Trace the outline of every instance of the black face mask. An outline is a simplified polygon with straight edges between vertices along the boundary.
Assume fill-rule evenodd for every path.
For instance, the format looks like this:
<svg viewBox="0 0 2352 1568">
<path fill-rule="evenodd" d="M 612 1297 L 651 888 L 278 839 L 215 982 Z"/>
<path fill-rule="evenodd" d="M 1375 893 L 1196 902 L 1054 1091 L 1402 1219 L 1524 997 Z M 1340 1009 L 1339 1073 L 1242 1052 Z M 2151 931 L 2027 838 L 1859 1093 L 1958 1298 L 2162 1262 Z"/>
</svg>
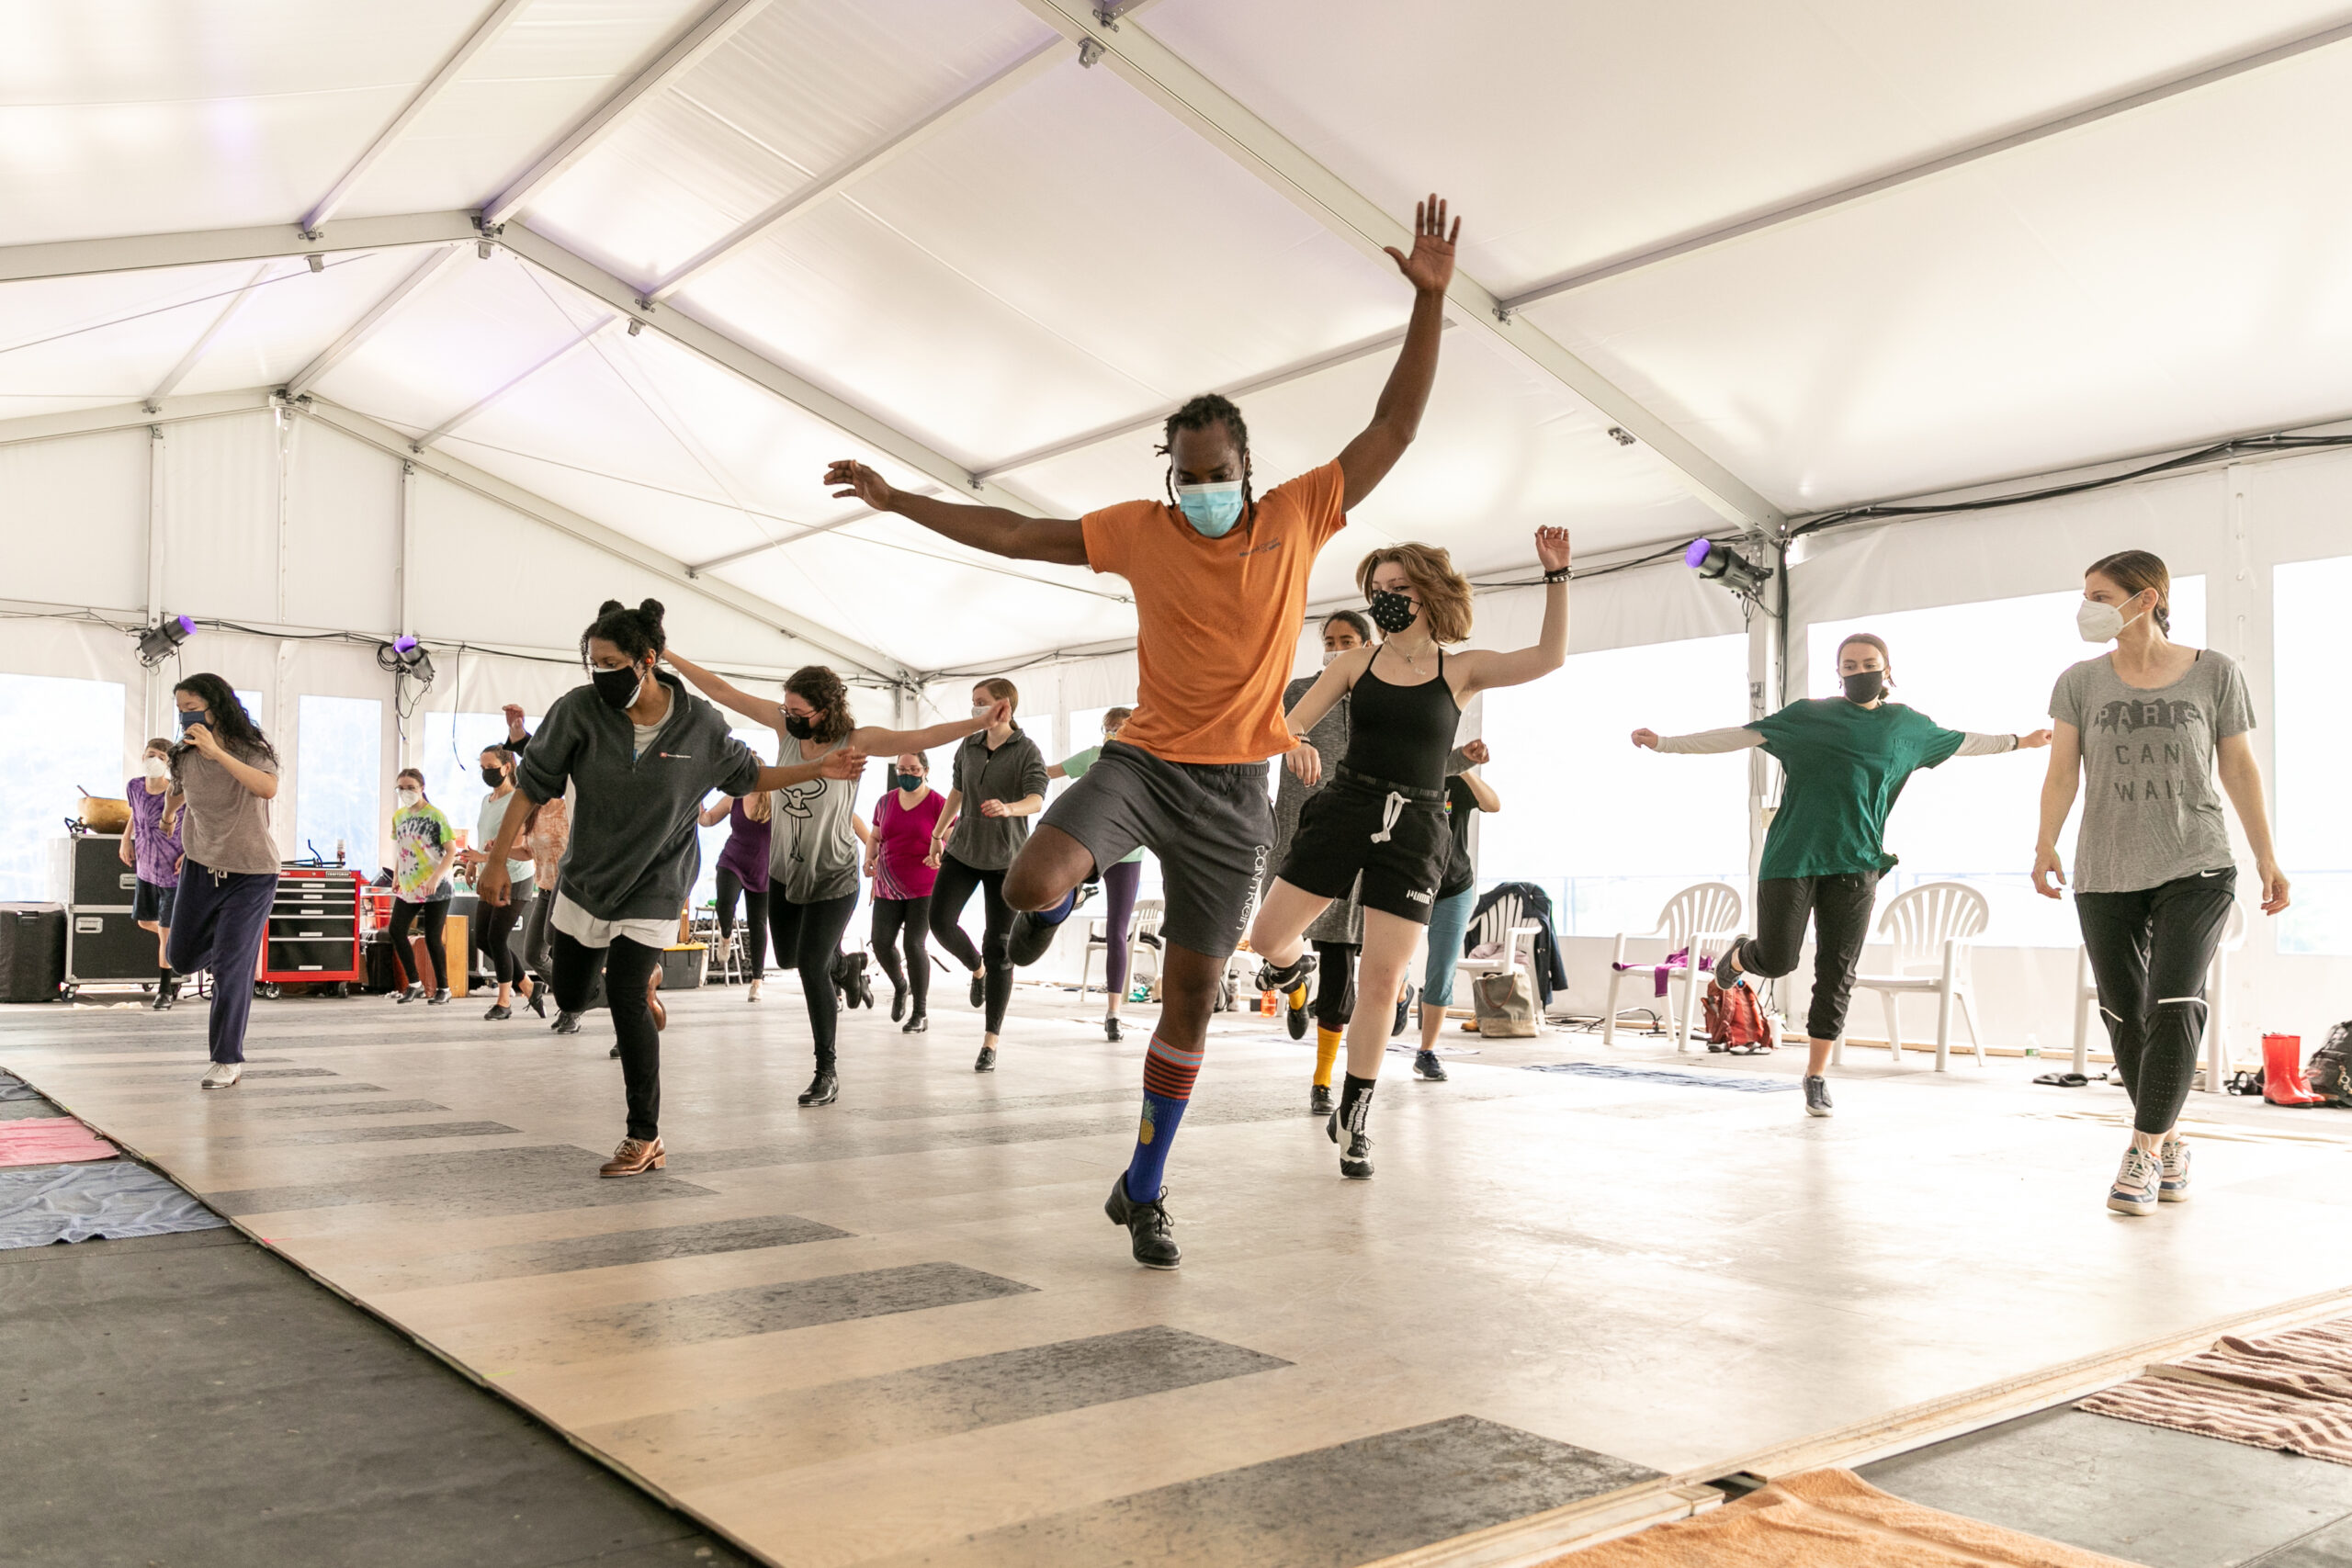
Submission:
<svg viewBox="0 0 2352 1568">
<path fill-rule="evenodd" d="M 910 793 L 920 789 L 924 782 L 923 775 L 912 773 L 899 772 L 896 777 L 896 784 L 900 790 Z"/>
<path fill-rule="evenodd" d="M 501 786 L 504 780 L 503 771 L 496 767 L 485 766 L 481 769 L 482 779 L 489 787 L 495 789 Z"/>
<path fill-rule="evenodd" d="M 591 669 L 591 680 L 601 699 L 609 706 L 619 711 L 631 707 L 639 696 L 645 677 L 638 666 L 632 665 L 617 669 Z"/>
<path fill-rule="evenodd" d="M 1841 676 L 1841 682 L 1845 696 L 1850 701 L 1859 704 L 1867 704 L 1883 696 L 1886 689 L 1885 672 L 1882 671 L 1866 671 Z"/>
<path fill-rule="evenodd" d="M 1393 636 L 1403 632 L 1410 626 L 1418 612 L 1414 602 L 1404 594 L 1376 590 L 1370 595 L 1370 615 L 1374 624 L 1383 633 Z"/>
<path fill-rule="evenodd" d="M 784 728 L 787 735 L 797 740 L 808 740 L 813 737 L 816 727 L 813 719 L 795 715 L 787 714 L 785 718 Z"/>
</svg>

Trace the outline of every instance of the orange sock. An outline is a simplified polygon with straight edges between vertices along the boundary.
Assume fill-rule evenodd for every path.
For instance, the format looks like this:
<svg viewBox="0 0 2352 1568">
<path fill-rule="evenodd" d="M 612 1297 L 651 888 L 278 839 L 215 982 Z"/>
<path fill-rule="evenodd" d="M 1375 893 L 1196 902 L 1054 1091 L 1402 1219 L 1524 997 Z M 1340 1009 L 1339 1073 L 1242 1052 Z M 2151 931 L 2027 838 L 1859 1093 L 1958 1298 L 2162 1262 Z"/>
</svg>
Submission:
<svg viewBox="0 0 2352 1568">
<path fill-rule="evenodd" d="M 1331 1086 L 1332 1072 L 1344 1037 L 1340 1032 L 1317 1027 L 1317 1033 L 1316 1071 L 1313 1081 L 1316 1086 L 1328 1089 Z"/>
</svg>

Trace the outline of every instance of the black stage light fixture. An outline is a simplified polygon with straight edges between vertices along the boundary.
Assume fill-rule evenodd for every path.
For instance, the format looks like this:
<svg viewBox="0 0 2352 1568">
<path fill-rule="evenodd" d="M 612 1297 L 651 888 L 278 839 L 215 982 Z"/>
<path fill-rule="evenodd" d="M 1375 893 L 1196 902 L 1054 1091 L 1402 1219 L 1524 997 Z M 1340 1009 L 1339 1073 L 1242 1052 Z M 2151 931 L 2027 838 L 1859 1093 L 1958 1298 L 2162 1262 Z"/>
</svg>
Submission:
<svg viewBox="0 0 2352 1568">
<path fill-rule="evenodd" d="M 142 666 L 153 668 L 170 656 L 197 631 L 196 622 L 187 615 L 171 615 L 141 633 L 138 641 L 139 657 Z"/>
<path fill-rule="evenodd" d="M 428 651 L 414 637 L 403 634 L 389 643 L 379 644 L 377 656 L 379 666 L 388 672 L 407 675 L 427 688 L 433 682 L 435 671 Z"/>
<path fill-rule="evenodd" d="M 1773 569 L 1754 563 L 1734 550 L 1729 545 L 1701 537 L 1692 541 L 1684 554 L 1685 564 L 1703 579 L 1717 581 L 1737 595 L 1753 598 L 1774 573 Z"/>
</svg>

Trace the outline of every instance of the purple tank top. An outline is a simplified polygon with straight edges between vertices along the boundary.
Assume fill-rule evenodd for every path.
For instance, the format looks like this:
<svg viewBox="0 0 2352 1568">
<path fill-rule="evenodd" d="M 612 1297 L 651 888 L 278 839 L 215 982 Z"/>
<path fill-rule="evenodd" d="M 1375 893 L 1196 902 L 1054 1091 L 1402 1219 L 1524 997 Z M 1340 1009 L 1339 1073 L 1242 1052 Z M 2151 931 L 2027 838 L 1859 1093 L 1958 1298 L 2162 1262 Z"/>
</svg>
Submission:
<svg viewBox="0 0 2352 1568">
<path fill-rule="evenodd" d="M 761 893 L 769 891 L 770 867 L 770 824 L 751 819 L 746 814 L 740 796 L 729 807 L 730 835 L 717 862 L 717 868 L 734 873 L 747 890 Z"/>
</svg>

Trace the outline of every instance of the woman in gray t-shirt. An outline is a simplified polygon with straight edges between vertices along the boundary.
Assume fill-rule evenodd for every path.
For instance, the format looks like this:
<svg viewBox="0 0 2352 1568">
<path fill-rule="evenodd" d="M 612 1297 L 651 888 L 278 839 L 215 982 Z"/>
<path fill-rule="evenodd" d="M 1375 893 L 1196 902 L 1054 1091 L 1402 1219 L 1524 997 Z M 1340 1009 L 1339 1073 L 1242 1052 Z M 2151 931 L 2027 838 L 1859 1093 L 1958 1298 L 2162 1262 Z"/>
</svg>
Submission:
<svg viewBox="0 0 2352 1568">
<path fill-rule="evenodd" d="M 836 1038 L 839 1005 L 831 977 L 832 965 L 857 902 L 863 848 L 854 824 L 856 780 L 819 779 L 773 793 L 770 830 L 771 875 L 769 907 L 771 945 L 777 964 L 797 970 L 810 1021 L 816 1058 L 816 1077 L 798 1099 L 803 1106 L 830 1104 L 838 1097 Z M 663 656 L 678 672 L 717 703 L 777 729 L 780 761 L 788 764 L 816 761 L 846 745 L 871 755 L 889 756 L 952 742 L 988 725 L 988 714 L 909 731 L 855 725 L 843 682 L 828 666 L 806 666 L 786 678 L 783 701 L 751 695 L 669 649 Z"/>
<path fill-rule="evenodd" d="M 2057 899 L 2064 879 L 2056 842 L 2080 789 L 2087 791 L 2074 866 L 2076 909 L 2119 1073 L 2134 1107 L 2134 1137 L 2107 1201 L 2110 1210 L 2142 1216 L 2188 1196 L 2189 1156 L 2177 1128 L 2207 1025 L 2205 977 L 2235 904 L 2235 873 L 2220 797 L 2228 795 L 2256 856 L 2265 914 L 2286 908 L 2290 889 L 2273 853 L 2258 766 L 2246 737 L 2256 723 L 2242 672 L 2224 654 L 2173 644 L 2168 634 L 2169 571 L 2146 551 L 2125 551 L 2099 559 L 2087 570 L 2077 624 L 2086 642 L 2116 642 L 2113 652 L 2073 665 L 2061 676 L 2050 702 L 2054 731 L 2033 874 L 2038 892 Z"/>
<path fill-rule="evenodd" d="M 279 862 L 269 813 L 279 784 L 277 753 L 221 676 L 208 672 L 191 675 L 173 687 L 182 739 L 168 756 L 170 805 L 177 810 L 184 854 L 167 958 L 172 968 L 183 974 L 202 969 L 212 975 L 213 998 L 206 1024 L 211 1066 L 199 1083 L 206 1089 L 228 1089 L 240 1080 L 256 966 L 275 895 Z"/>
</svg>

